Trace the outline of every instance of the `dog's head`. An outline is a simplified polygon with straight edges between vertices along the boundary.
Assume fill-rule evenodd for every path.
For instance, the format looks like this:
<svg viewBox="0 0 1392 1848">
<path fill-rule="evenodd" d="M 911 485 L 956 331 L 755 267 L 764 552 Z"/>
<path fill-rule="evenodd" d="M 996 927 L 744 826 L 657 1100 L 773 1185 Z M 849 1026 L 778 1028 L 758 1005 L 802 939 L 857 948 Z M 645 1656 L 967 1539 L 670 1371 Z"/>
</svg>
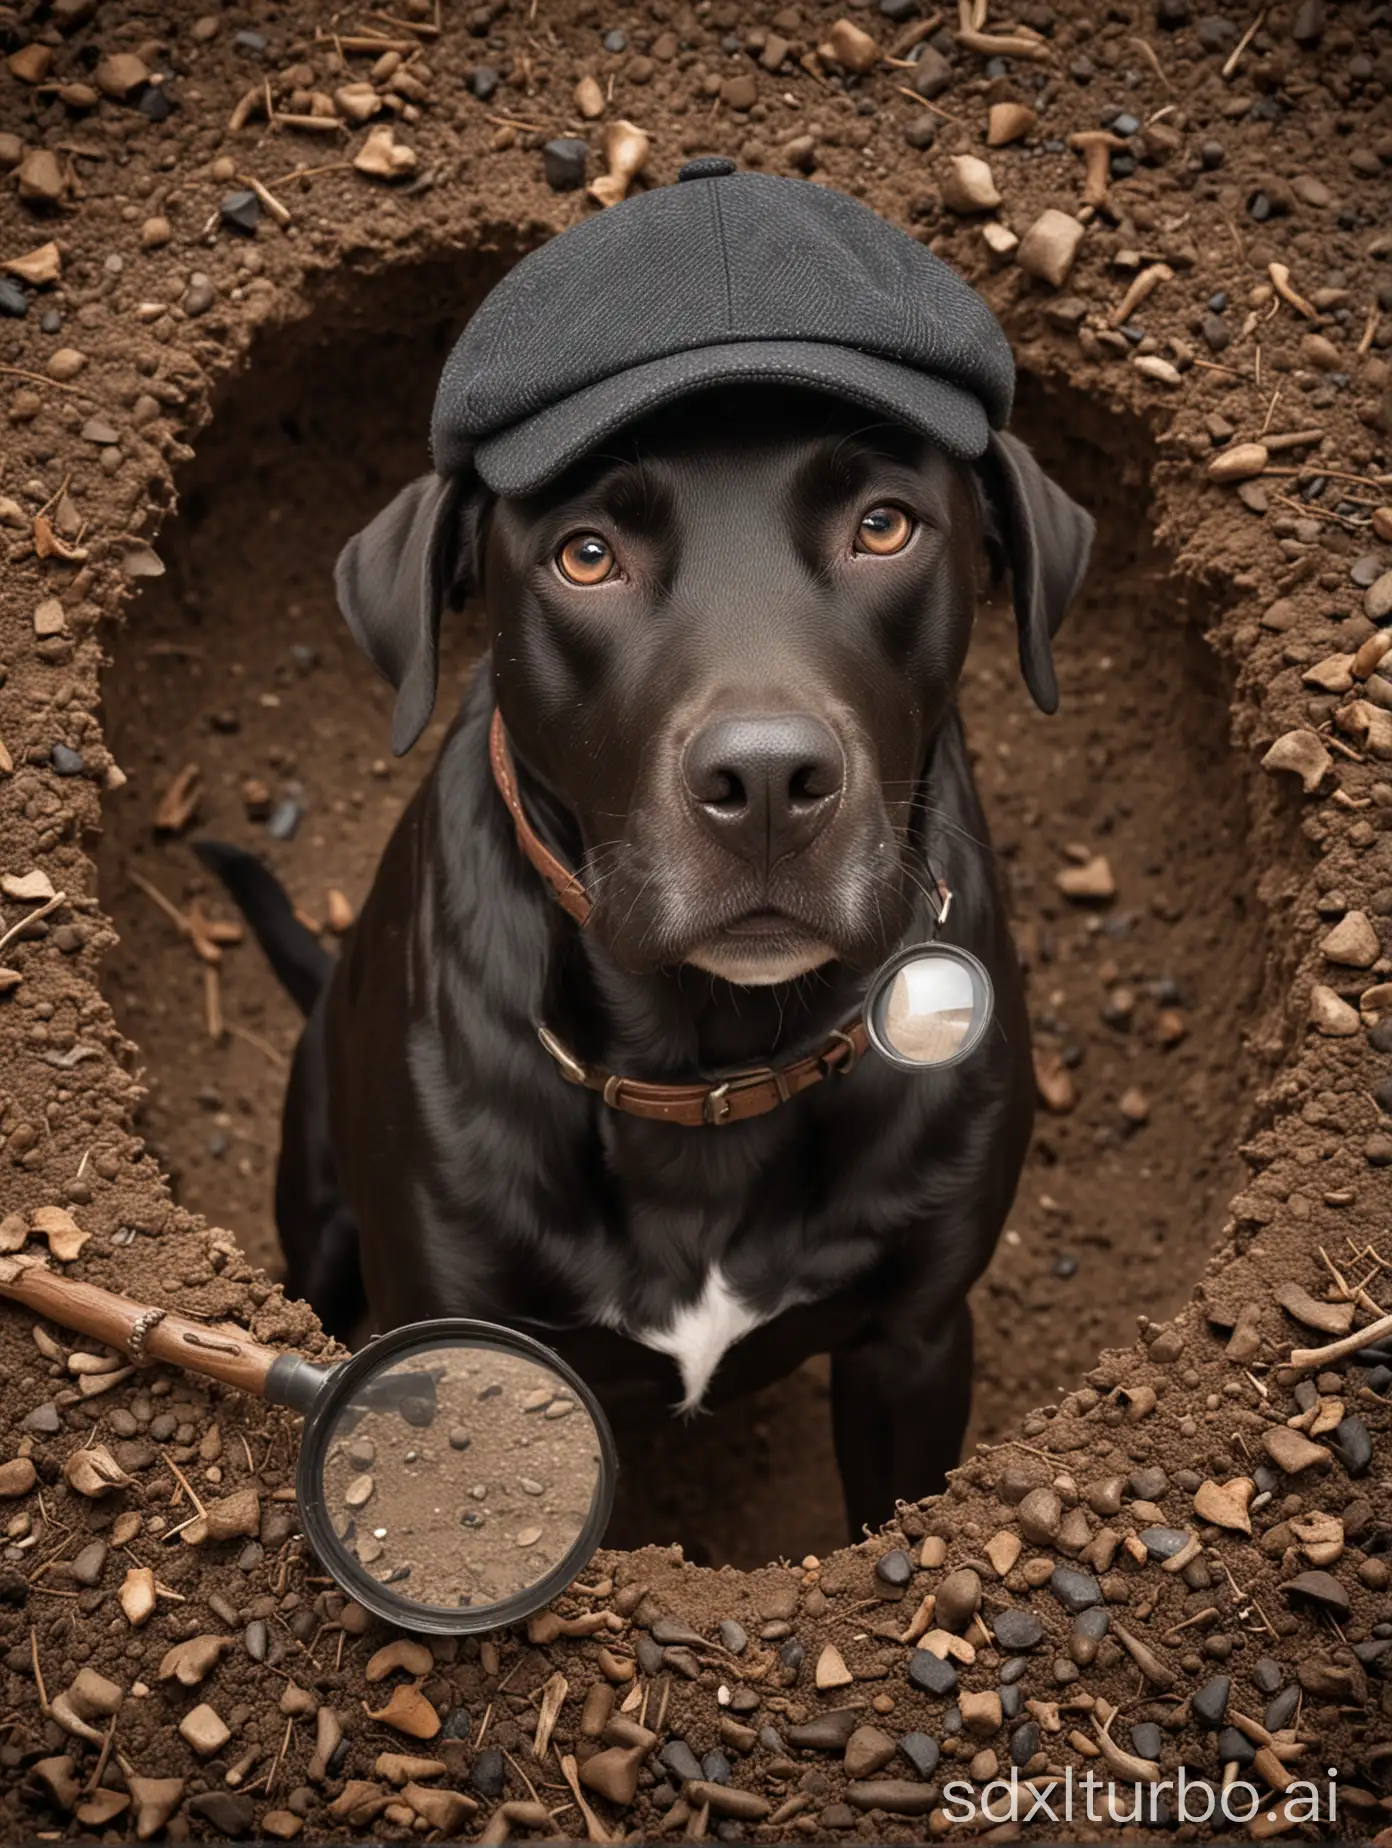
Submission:
<svg viewBox="0 0 1392 1848">
<path fill-rule="evenodd" d="M 1058 704 L 1050 642 L 1086 566 L 1093 524 L 1011 436 L 994 435 L 979 464 L 951 460 L 926 437 L 811 391 L 768 387 L 705 391 L 619 433 L 529 498 L 494 498 L 469 474 L 416 481 L 344 549 L 338 568 L 339 599 L 357 640 L 398 689 L 393 745 L 407 751 L 431 715 L 440 615 L 476 588 L 486 607 L 498 701 L 517 757 L 573 817 L 584 851 L 578 871 L 595 904 L 590 927 L 622 967 L 638 970 L 689 963 L 741 985 L 788 981 L 831 959 L 869 969 L 901 939 L 922 877 L 906 847 L 914 794 L 967 652 L 983 556 L 1010 571 L 1024 680 L 1044 711 Z"/>
</svg>

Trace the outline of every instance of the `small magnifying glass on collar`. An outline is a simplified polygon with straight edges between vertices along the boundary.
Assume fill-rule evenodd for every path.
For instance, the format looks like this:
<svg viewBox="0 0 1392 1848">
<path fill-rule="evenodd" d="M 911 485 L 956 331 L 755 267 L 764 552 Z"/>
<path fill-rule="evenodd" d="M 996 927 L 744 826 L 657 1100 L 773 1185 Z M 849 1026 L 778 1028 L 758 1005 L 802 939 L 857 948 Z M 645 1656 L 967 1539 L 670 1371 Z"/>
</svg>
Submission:
<svg viewBox="0 0 1392 1848">
<path fill-rule="evenodd" d="M 995 1011 L 993 987 L 987 969 L 970 951 L 934 938 L 900 949 L 879 967 L 868 986 L 863 1017 L 867 1038 L 878 1055 L 895 1068 L 908 1071 L 942 1070 L 967 1059 L 982 1041 Z M 951 892 L 938 880 L 935 931 L 944 927 L 951 905 Z"/>
</svg>

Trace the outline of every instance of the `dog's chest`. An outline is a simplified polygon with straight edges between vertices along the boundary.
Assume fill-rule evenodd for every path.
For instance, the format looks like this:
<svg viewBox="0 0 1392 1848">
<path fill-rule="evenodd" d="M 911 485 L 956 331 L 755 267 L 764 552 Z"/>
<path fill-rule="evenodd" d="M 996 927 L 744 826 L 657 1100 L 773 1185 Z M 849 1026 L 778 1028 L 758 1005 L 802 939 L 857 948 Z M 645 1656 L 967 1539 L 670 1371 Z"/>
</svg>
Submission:
<svg viewBox="0 0 1392 1848">
<path fill-rule="evenodd" d="M 727 1350 L 762 1324 L 774 1319 L 789 1303 L 783 1299 L 764 1309 L 741 1297 L 718 1262 L 707 1271 L 698 1295 L 675 1306 L 668 1320 L 648 1326 L 625 1326 L 625 1331 L 642 1345 L 671 1356 L 680 1374 L 683 1393 L 678 1409 L 686 1414 L 699 1409 L 714 1374 Z"/>
<path fill-rule="evenodd" d="M 640 1184 L 625 1188 L 624 1260 L 595 1318 L 636 1342 L 671 1359 L 681 1380 L 680 1411 L 697 1411 L 729 1350 L 788 1310 L 834 1292 L 852 1268 L 831 1256 L 837 1237 L 823 1222 L 803 1176 L 777 1172 L 778 1163 L 749 1162 L 749 1149 L 712 1147 L 706 1139 L 701 1160 L 695 1142 L 655 1182 L 653 1166 L 642 1165 Z M 627 1167 L 622 1136 L 612 1150 L 622 1174 Z"/>
</svg>

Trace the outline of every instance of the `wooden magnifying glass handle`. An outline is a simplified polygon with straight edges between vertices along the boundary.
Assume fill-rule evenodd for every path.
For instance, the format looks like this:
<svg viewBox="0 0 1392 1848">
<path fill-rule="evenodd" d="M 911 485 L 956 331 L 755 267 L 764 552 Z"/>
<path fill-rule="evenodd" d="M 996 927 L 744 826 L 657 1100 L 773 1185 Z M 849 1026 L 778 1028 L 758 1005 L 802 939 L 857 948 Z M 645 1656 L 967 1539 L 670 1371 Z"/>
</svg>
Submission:
<svg viewBox="0 0 1392 1848">
<path fill-rule="evenodd" d="M 306 1410 L 327 1374 L 298 1356 L 267 1347 L 235 1331 L 210 1327 L 174 1312 L 155 1308 L 53 1271 L 43 1260 L 21 1256 L 0 1257 L 0 1294 L 61 1325 L 124 1352 L 135 1362 L 162 1361 L 225 1383 L 253 1395 Z"/>
</svg>

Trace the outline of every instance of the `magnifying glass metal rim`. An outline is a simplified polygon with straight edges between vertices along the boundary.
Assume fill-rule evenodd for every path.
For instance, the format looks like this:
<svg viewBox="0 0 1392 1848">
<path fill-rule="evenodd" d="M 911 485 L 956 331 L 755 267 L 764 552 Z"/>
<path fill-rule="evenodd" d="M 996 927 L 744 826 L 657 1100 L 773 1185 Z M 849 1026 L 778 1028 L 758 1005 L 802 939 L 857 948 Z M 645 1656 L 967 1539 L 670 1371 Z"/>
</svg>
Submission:
<svg viewBox="0 0 1392 1848">
<path fill-rule="evenodd" d="M 561 1357 L 541 1343 L 509 1327 L 467 1318 L 443 1318 L 401 1326 L 378 1338 L 338 1368 L 323 1387 L 305 1417 L 297 1471 L 297 1505 L 306 1536 L 337 1585 L 368 1610 L 402 1630 L 435 1635 L 468 1635 L 501 1629 L 540 1610 L 572 1582 L 599 1547 L 611 1515 L 618 1469 L 617 1452 L 608 1420 L 591 1389 Z M 598 1444 L 599 1462 L 595 1495 L 585 1524 L 562 1558 L 542 1577 L 504 1600 L 476 1607 L 454 1607 L 410 1600 L 372 1577 L 334 1533 L 323 1489 L 323 1465 L 337 1426 L 337 1414 L 363 1380 L 413 1350 L 437 1349 L 455 1342 L 529 1359 L 561 1382 L 590 1416 Z"/>
<path fill-rule="evenodd" d="M 994 987 L 985 965 L 970 950 L 932 940 L 901 948 L 878 969 L 867 993 L 863 1017 L 868 1038 L 878 1055 L 897 1069 L 922 1074 L 950 1069 L 967 1059 L 978 1048 L 994 1016 Z M 909 963 L 934 958 L 951 959 L 965 966 L 982 991 L 982 1004 L 977 1008 L 976 1017 L 958 1049 L 949 1057 L 929 1062 L 909 1059 L 895 1049 L 880 1029 L 880 1017 L 898 973 Z"/>
</svg>

